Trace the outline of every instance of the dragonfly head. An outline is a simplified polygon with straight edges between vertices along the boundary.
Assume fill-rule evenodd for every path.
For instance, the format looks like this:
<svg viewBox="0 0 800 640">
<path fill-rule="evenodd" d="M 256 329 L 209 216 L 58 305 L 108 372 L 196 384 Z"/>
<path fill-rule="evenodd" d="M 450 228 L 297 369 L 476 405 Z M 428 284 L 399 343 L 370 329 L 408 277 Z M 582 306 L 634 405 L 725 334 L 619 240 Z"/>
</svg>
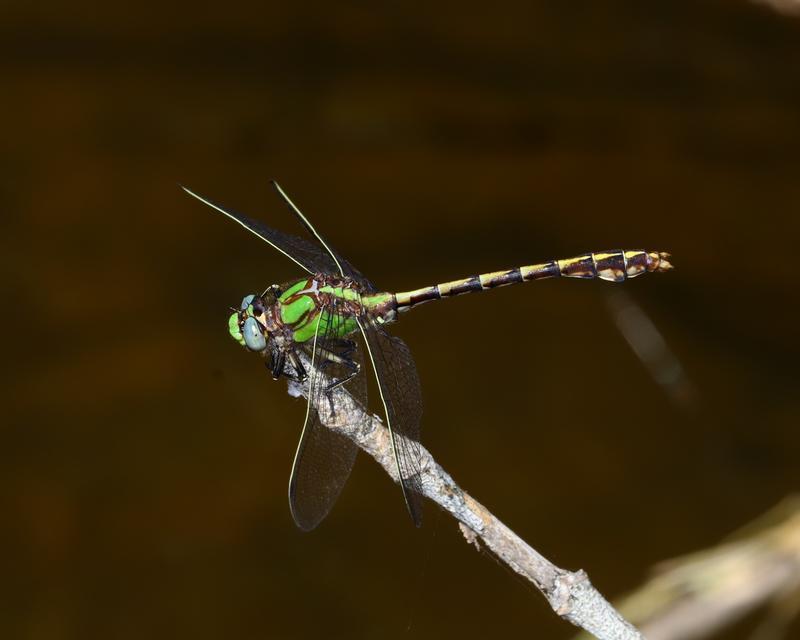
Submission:
<svg viewBox="0 0 800 640">
<path fill-rule="evenodd" d="M 251 351 L 262 352 L 267 348 L 268 333 L 265 323 L 265 307 L 263 299 L 259 296 L 253 295 L 244 296 L 239 309 L 234 311 L 229 317 L 228 324 L 229 332 L 232 338 Z"/>
</svg>

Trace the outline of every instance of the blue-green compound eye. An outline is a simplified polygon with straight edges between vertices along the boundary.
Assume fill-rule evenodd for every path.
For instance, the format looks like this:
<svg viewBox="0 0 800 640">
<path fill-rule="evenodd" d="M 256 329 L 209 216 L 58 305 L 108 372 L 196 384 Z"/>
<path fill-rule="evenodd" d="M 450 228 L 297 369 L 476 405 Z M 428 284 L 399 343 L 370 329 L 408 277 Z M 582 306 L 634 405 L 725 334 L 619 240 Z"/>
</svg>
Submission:
<svg viewBox="0 0 800 640">
<path fill-rule="evenodd" d="M 251 294 L 252 295 L 245 296 L 242 301 L 240 308 L 242 311 L 247 310 L 248 307 L 252 302 L 255 296 Z"/>
<path fill-rule="evenodd" d="M 245 320 L 242 330 L 245 343 L 248 349 L 258 352 L 263 351 L 266 347 L 266 339 L 261 330 L 258 323 L 254 318 L 250 317 Z"/>
</svg>

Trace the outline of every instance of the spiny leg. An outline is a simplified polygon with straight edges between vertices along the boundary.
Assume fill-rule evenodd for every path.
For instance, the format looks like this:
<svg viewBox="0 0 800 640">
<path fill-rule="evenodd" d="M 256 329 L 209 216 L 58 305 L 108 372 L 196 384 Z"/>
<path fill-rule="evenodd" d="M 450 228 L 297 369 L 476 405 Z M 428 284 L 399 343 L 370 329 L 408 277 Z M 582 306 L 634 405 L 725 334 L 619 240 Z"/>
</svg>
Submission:
<svg viewBox="0 0 800 640">
<path fill-rule="evenodd" d="M 351 343 L 343 356 L 318 346 L 317 352 L 321 360 L 320 369 L 333 364 L 337 364 L 350 370 L 350 372 L 341 379 L 330 382 L 325 388 L 325 393 L 329 394 L 337 388 L 345 384 L 359 374 L 360 370 L 360 365 L 348 356 L 355 350 L 355 344 L 351 341 L 345 341 Z"/>
<path fill-rule="evenodd" d="M 295 371 L 297 381 L 301 382 L 305 382 L 308 378 L 308 374 L 300 359 L 294 351 L 294 350 L 288 352 L 287 356 Z"/>
<path fill-rule="evenodd" d="M 271 354 L 270 361 L 266 364 L 268 369 L 270 369 L 273 379 L 276 380 L 280 378 L 284 371 L 286 359 L 286 355 L 284 351 L 276 349 L 274 349 Z"/>
</svg>

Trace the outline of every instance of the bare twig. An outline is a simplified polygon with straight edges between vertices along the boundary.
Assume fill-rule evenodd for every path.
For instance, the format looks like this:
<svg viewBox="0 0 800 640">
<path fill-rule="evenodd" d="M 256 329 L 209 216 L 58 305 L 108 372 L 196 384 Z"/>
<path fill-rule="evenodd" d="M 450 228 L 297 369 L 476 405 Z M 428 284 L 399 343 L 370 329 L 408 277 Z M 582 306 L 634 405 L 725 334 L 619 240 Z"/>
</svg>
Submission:
<svg viewBox="0 0 800 640">
<path fill-rule="evenodd" d="M 661 564 L 648 582 L 620 603 L 620 610 L 637 623 L 650 640 L 687 640 L 704 638 L 740 620 L 755 609 L 767 605 L 767 613 L 754 638 L 778 638 L 800 609 L 800 495 L 788 498 L 763 516 L 737 533 L 721 545 Z"/>
<path fill-rule="evenodd" d="M 476 546 L 482 545 L 498 559 L 541 591 L 555 612 L 563 618 L 591 633 L 600 640 L 626 640 L 643 639 L 642 635 L 620 615 L 590 582 L 583 570 L 572 572 L 557 567 L 537 552 L 479 503 L 462 490 L 426 449 L 421 448 L 420 475 L 421 492 L 458 520 L 467 540 Z M 373 415 L 365 415 L 365 410 L 341 387 L 331 393 L 331 403 L 321 403 L 318 409 L 322 423 L 327 427 L 344 434 L 378 462 L 395 482 L 399 480 L 388 431 L 380 419 Z M 294 396 L 306 396 L 307 387 L 290 380 L 289 393 Z M 310 362 L 304 358 L 304 364 L 310 371 Z"/>
<path fill-rule="evenodd" d="M 793 16 L 800 16 L 800 0 L 753 0 L 758 4 L 768 5 L 780 13 Z"/>
</svg>

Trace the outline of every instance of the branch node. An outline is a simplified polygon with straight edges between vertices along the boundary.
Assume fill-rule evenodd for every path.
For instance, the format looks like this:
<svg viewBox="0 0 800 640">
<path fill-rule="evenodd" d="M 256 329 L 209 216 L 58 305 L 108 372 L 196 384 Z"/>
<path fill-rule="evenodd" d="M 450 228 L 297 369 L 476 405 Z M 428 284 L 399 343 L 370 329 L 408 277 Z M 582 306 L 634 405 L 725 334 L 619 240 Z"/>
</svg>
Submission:
<svg viewBox="0 0 800 640">
<path fill-rule="evenodd" d="M 478 535 L 477 533 L 465 524 L 461 522 L 458 523 L 459 528 L 467 543 L 474 546 L 479 553 L 482 550 Z"/>
<path fill-rule="evenodd" d="M 567 616 L 572 612 L 574 595 L 573 590 L 575 586 L 583 582 L 588 582 L 588 576 L 582 569 L 575 572 L 561 572 L 555 580 L 553 590 L 550 596 L 551 605 L 558 615 L 563 617 Z"/>
</svg>

